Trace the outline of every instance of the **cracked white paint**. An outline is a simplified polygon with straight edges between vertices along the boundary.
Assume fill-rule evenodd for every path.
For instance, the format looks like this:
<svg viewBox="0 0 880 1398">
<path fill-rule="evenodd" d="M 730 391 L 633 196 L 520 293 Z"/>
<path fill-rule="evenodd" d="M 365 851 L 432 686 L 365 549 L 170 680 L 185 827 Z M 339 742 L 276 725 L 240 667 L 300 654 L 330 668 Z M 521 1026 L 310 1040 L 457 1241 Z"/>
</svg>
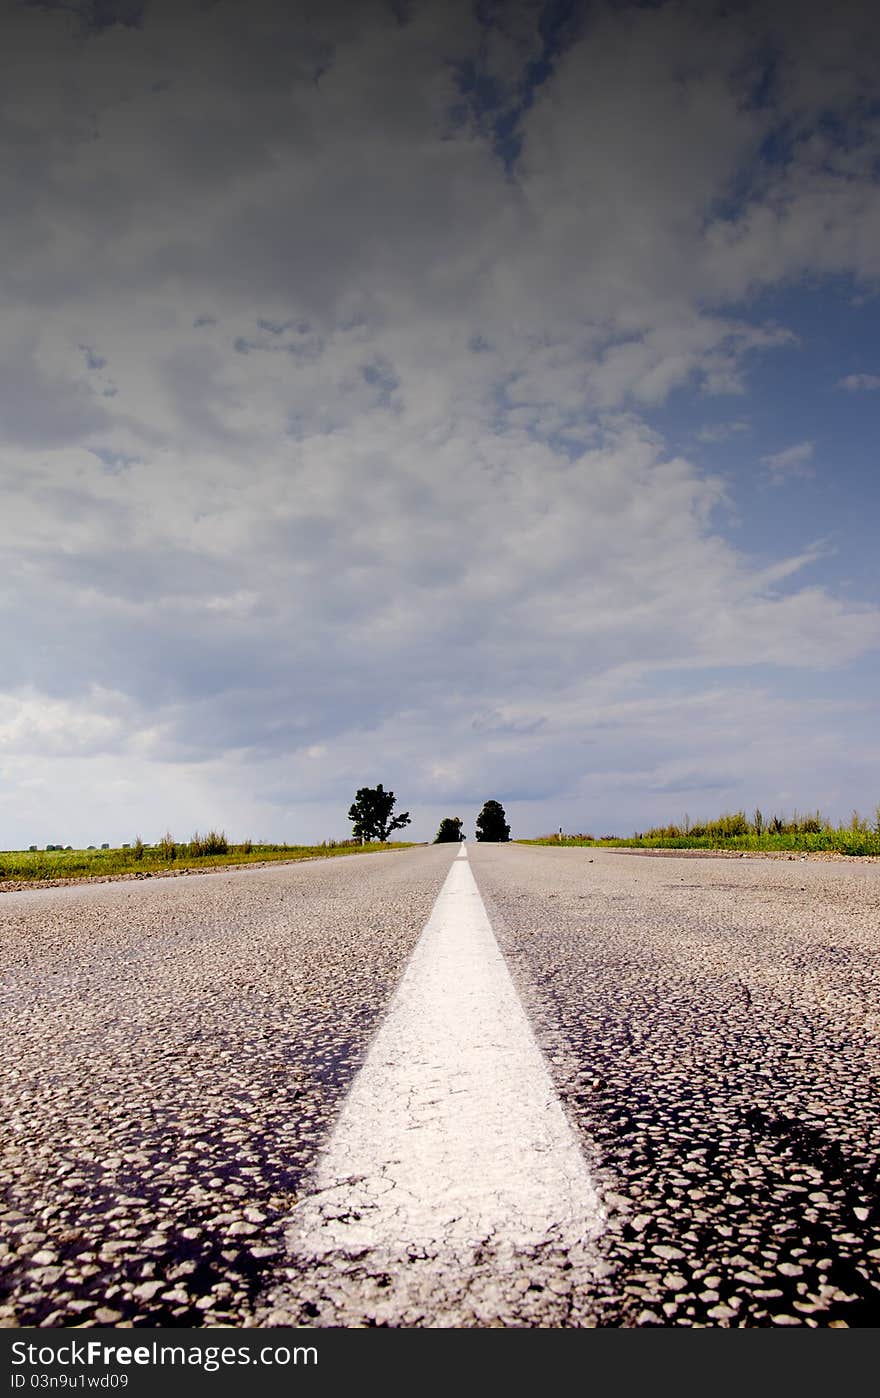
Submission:
<svg viewBox="0 0 880 1398">
<path fill-rule="evenodd" d="M 564 1260 L 569 1285 L 582 1278 L 585 1250 L 603 1228 L 603 1212 L 578 1142 L 564 1113 L 497 944 L 463 846 L 456 857 L 386 1017 L 355 1080 L 313 1181 L 313 1190 L 296 1209 L 289 1243 L 295 1256 L 316 1263 L 335 1256 L 336 1303 L 339 1309 L 340 1258 L 357 1259 L 362 1279 L 391 1271 L 383 1300 L 386 1318 L 403 1305 L 398 1273 L 405 1272 L 407 1304 L 411 1307 L 414 1285 L 425 1313 L 426 1272 L 442 1276 L 447 1298 L 467 1286 L 462 1274 L 488 1268 L 490 1278 L 522 1268 L 539 1253 Z M 541 1290 L 520 1278 L 520 1289 Z"/>
</svg>

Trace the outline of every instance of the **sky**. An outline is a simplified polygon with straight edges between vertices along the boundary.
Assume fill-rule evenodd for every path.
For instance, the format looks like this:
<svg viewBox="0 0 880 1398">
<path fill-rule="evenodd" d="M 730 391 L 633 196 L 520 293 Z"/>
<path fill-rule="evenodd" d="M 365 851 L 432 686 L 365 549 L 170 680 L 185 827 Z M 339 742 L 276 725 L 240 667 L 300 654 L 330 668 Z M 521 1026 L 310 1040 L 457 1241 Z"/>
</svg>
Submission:
<svg viewBox="0 0 880 1398">
<path fill-rule="evenodd" d="M 0 274 L 0 603 L 0 846 L 111 843 L 222 826 L 230 838 L 307 842 L 346 837 L 355 790 L 382 782 L 411 814 L 410 837 L 428 841 L 445 815 L 472 824 L 487 797 L 502 801 L 515 837 L 564 830 L 616 834 L 728 810 L 815 811 L 837 822 L 880 803 L 880 468 L 880 9 L 859 3 L 572 0 L 297 0 L 3 0 L 0 4 L 2 239 Z"/>
</svg>

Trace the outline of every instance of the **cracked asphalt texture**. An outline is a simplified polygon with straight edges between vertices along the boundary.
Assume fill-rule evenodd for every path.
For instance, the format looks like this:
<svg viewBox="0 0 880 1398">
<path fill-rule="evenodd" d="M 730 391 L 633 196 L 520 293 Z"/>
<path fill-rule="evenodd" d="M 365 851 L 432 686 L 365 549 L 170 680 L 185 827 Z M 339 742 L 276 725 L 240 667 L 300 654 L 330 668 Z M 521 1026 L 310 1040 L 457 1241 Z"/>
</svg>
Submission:
<svg viewBox="0 0 880 1398">
<path fill-rule="evenodd" d="M 0 1119 L 0 1324 L 10 1326 L 130 1325 L 141 1326 L 248 1325 L 257 1294 L 272 1282 L 284 1253 L 284 1231 L 308 1170 L 424 924 L 448 869 L 449 851 L 412 850 L 202 875 L 5 894 L 0 899 Z"/>
<path fill-rule="evenodd" d="M 565 1106 L 579 1134 L 609 1218 L 589 1301 L 559 1310 L 567 1284 L 543 1277 L 522 1299 L 519 1317 L 448 1311 L 436 1323 L 549 1325 L 868 1326 L 880 1324 L 880 1054 L 880 864 L 849 862 L 653 858 L 601 850 L 469 845 L 472 870 Z M 13 893 L 0 896 L 2 1144 L 0 1148 L 0 1323 L 7 1325 L 254 1325 L 276 1287 L 298 1285 L 284 1241 L 290 1215 L 446 876 L 451 851 L 442 847 L 175 879 Z M 335 1285 L 381 1287 L 381 1278 L 358 1278 L 356 1264 Z"/>
<path fill-rule="evenodd" d="M 602 1251 L 611 1272 L 597 1290 L 596 1325 L 876 1327 L 880 1313 L 880 863 L 653 857 L 586 849 L 470 845 L 472 870 L 570 1116 L 580 1129 L 611 1219 Z"/>
</svg>

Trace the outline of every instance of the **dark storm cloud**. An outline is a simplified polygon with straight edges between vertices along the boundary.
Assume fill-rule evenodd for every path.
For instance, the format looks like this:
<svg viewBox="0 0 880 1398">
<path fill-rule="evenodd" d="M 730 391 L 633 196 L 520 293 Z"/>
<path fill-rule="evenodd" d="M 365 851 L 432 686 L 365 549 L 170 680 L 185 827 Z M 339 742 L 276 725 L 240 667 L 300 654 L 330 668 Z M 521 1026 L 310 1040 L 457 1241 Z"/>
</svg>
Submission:
<svg viewBox="0 0 880 1398">
<path fill-rule="evenodd" d="M 46 369 L 38 362 L 33 338 L 27 333 L 16 343 L 8 344 L 0 350 L 0 441 L 28 448 L 58 447 L 81 441 L 91 433 L 102 428 L 108 421 L 107 413 L 84 384 Z"/>
<path fill-rule="evenodd" d="M 80 35 L 100 34 L 104 30 L 116 25 L 138 26 L 142 23 L 149 0 L 19 0 L 24 7 L 46 11 L 58 11 L 78 19 Z"/>
<path fill-rule="evenodd" d="M 229 407 L 234 392 L 224 380 L 226 361 L 215 348 L 187 347 L 165 353 L 159 367 L 159 375 L 172 410 L 177 431 L 188 437 L 214 442 L 229 447 L 235 444 L 236 434 L 227 421 L 224 409 Z"/>
</svg>

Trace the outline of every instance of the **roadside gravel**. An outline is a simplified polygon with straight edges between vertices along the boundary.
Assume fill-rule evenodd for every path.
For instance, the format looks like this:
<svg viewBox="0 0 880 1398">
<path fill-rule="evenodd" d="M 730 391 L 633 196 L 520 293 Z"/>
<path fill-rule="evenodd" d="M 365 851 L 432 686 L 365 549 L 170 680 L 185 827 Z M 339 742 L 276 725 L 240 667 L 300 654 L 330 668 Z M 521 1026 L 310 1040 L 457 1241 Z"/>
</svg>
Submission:
<svg viewBox="0 0 880 1398">
<path fill-rule="evenodd" d="M 4 1048 L 0 1071 L 0 1110 L 5 1126 L 0 1154 L 0 1324 L 8 1326 L 249 1325 L 256 1295 L 271 1285 L 284 1261 L 284 1231 L 301 1185 L 427 918 L 448 869 L 450 852 L 442 848 L 227 871 L 187 878 L 128 881 L 6 894 L 0 900 L 0 1023 Z"/>
<path fill-rule="evenodd" d="M 472 870 L 571 1117 L 578 1127 L 611 1220 L 603 1251 L 610 1269 L 597 1300 L 603 1325 L 744 1326 L 875 1326 L 880 1322 L 880 869 L 872 862 L 638 857 L 634 852 L 471 845 Z"/>
</svg>

